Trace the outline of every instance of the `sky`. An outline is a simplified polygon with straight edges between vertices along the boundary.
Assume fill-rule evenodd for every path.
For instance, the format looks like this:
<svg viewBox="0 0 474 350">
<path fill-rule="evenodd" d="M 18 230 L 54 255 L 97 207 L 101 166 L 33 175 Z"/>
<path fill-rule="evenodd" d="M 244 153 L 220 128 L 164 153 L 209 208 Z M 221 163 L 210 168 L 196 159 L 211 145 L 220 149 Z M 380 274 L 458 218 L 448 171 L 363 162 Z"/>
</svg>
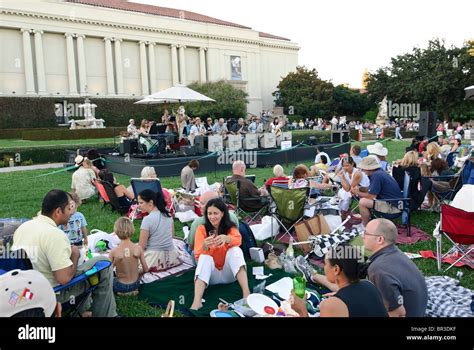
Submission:
<svg viewBox="0 0 474 350">
<path fill-rule="evenodd" d="M 370 73 L 383 66 L 389 65 L 391 57 L 410 52 L 415 46 L 425 48 L 429 40 L 435 38 L 445 39 L 448 45 L 461 46 L 466 39 L 474 39 L 474 0 L 425 0 L 401 0 L 395 1 L 377 0 L 290 0 L 241 0 L 237 1 L 215 0 L 131 0 L 137 2 L 190 11 L 247 26 L 253 29 L 288 38 L 300 45 L 299 64 L 316 69 L 322 79 L 330 80 L 335 84 L 348 84 L 352 87 L 361 87 L 363 74 L 366 68 Z"/>
</svg>

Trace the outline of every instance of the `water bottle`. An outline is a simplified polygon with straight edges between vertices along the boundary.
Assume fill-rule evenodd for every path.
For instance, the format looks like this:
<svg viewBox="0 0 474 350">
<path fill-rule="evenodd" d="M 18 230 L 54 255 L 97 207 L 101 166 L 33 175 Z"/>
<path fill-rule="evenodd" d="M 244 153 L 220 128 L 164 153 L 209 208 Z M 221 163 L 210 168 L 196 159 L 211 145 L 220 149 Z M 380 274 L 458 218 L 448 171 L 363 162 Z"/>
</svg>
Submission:
<svg viewBox="0 0 474 350">
<path fill-rule="evenodd" d="M 293 239 L 294 238 L 290 237 L 289 244 L 288 249 L 287 247 L 286 253 L 287 257 L 293 258 L 294 256 Z"/>
</svg>

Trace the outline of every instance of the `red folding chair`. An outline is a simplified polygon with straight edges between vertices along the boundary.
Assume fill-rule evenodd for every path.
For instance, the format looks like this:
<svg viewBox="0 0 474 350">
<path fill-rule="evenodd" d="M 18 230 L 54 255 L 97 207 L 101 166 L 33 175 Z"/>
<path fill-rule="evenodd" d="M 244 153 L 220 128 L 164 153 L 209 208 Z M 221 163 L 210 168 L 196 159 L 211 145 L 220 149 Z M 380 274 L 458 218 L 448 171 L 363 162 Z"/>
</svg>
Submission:
<svg viewBox="0 0 474 350">
<path fill-rule="evenodd" d="M 443 258 L 449 254 L 456 253 L 460 255 L 459 259 L 458 259 L 445 270 L 446 271 L 456 264 L 461 260 L 465 258 L 472 261 L 470 254 L 474 249 L 474 247 L 469 247 L 474 244 L 474 212 L 467 212 L 461 209 L 456 208 L 446 204 L 442 204 L 441 207 L 441 219 L 440 234 L 437 238 L 437 252 L 438 270 L 441 271 L 441 263 Z M 454 245 L 446 254 L 442 255 L 442 237 L 443 235 Z"/>
</svg>

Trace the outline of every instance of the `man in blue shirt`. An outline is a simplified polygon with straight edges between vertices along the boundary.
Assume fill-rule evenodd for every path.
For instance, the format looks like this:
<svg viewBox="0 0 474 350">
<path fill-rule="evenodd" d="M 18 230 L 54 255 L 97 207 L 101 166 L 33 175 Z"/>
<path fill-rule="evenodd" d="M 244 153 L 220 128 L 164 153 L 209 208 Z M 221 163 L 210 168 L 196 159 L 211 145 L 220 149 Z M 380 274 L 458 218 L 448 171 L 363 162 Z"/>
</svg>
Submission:
<svg viewBox="0 0 474 350">
<path fill-rule="evenodd" d="M 364 171 L 368 176 L 370 180 L 370 184 L 368 192 L 361 192 L 358 187 L 351 192 L 361 198 L 359 204 L 360 211 L 362 218 L 362 223 L 365 228 L 370 219 L 370 209 L 374 208 L 377 211 L 389 214 L 399 213 L 398 201 L 376 202 L 373 200 L 378 199 L 387 200 L 401 198 L 402 196 L 401 191 L 395 179 L 387 173 L 381 169 L 381 166 L 377 158 L 373 156 L 368 156 L 359 163 L 358 168 Z"/>
</svg>

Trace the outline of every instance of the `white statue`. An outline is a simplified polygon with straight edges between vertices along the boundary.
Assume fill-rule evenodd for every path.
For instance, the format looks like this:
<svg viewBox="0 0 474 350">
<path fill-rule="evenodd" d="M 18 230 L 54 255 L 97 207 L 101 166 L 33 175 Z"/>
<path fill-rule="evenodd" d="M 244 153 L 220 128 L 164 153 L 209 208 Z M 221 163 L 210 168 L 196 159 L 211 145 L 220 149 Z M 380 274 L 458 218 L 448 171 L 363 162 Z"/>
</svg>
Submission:
<svg viewBox="0 0 474 350">
<path fill-rule="evenodd" d="M 95 108 L 98 106 L 94 104 L 91 104 L 89 98 L 85 98 L 85 103 L 78 106 L 78 107 L 83 109 L 84 111 L 84 116 L 86 120 L 94 120 L 95 118 Z"/>
<path fill-rule="evenodd" d="M 379 103 L 379 111 L 377 117 L 382 117 L 380 118 L 386 119 L 388 116 L 388 107 L 387 96 L 385 96 L 383 100 Z"/>
</svg>

